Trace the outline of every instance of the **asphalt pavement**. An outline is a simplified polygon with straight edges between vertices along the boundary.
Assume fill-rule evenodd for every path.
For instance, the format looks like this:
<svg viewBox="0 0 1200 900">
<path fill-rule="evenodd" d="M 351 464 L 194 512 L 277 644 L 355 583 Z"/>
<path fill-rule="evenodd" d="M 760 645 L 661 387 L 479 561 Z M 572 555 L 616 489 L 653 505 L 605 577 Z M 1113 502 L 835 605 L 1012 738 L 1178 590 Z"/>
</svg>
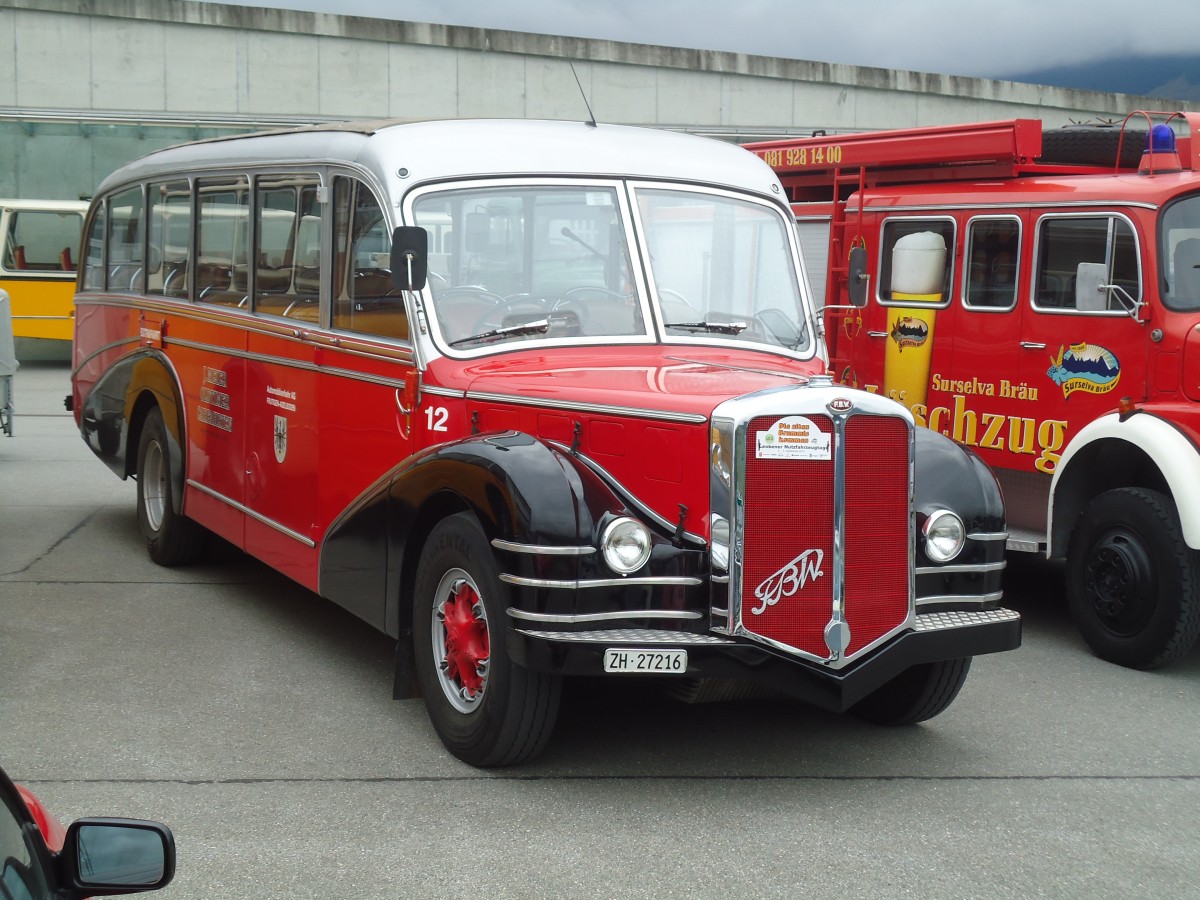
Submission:
<svg viewBox="0 0 1200 900">
<path fill-rule="evenodd" d="M 779 700 L 685 706 L 631 681 L 569 682 L 559 726 L 546 754 L 527 767 L 484 772 L 459 763 L 440 746 L 419 700 L 391 700 L 391 642 L 358 620 L 226 545 L 202 565 L 168 570 L 150 563 L 137 531 L 133 483 L 119 481 L 84 445 L 61 401 L 70 388 L 66 365 L 25 363 L 15 378 L 15 436 L 0 439 L 0 767 L 35 791 L 64 822 L 85 815 L 131 815 L 163 820 L 176 833 L 179 872 L 163 898 L 660 897 L 1185 898 L 1200 893 L 1200 653 L 1154 674 L 1121 669 L 1092 657 L 1069 624 L 1058 568 L 1028 558 L 1008 567 L 1005 603 L 1024 613 L 1026 638 L 1020 650 L 977 659 L 961 696 L 945 714 L 921 726 L 889 730 Z"/>
</svg>

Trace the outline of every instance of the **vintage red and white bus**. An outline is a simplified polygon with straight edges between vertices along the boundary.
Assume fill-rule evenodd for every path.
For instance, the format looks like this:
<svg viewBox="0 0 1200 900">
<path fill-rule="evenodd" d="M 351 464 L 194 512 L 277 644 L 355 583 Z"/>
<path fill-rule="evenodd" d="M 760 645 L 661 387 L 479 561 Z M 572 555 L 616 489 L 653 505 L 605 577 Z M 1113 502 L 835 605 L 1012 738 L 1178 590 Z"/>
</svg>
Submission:
<svg viewBox="0 0 1200 900">
<path fill-rule="evenodd" d="M 1200 631 L 1200 114 L 1137 113 L 1114 125 L 1047 129 L 1029 119 L 794 139 L 751 145 L 782 176 L 816 290 L 824 294 L 828 346 L 838 380 L 900 400 L 922 424 L 976 450 L 997 473 L 1005 493 L 1010 548 L 1066 560 L 1066 592 L 1074 619 L 1091 649 L 1105 659 L 1137 668 L 1155 668 L 1190 651 Z M 892 259 L 897 245 L 923 241 L 944 263 L 919 283 L 901 283 Z"/>
<path fill-rule="evenodd" d="M 167 566 L 195 560 L 212 531 L 397 639 L 396 696 L 423 695 L 437 733 L 457 757 L 482 767 L 520 762 L 543 748 L 556 717 L 563 675 L 658 675 L 695 700 L 731 683 L 751 683 L 880 722 L 916 722 L 938 714 L 956 697 L 973 656 L 1019 645 L 1020 616 L 1000 606 L 1005 524 L 997 482 L 975 454 L 915 425 L 911 413 L 887 399 L 833 385 L 800 270 L 797 242 L 778 180 L 761 160 L 730 144 L 678 134 L 571 122 L 452 121 L 408 124 L 343 124 L 197 143 L 153 153 L 106 178 L 90 210 L 79 284 L 72 403 L 84 440 L 119 476 L 137 478 L 138 518 L 152 559 Z"/>
</svg>

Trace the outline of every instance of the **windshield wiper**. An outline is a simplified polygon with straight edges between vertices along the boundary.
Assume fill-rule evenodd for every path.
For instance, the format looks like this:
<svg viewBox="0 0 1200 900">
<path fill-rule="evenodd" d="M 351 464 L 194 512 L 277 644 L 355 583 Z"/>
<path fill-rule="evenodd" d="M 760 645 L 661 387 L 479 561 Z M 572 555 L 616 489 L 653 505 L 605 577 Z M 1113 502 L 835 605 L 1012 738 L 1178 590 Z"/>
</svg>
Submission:
<svg viewBox="0 0 1200 900">
<path fill-rule="evenodd" d="M 543 318 L 520 324 L 494 329 L 475 335 L 454 340 L 449 342 L 450 346 L 456 346 L 465 343 L 538 333 L 545 333 L 549 330 L 550 322 L 548 318 Z"/>
<path fill-rule="evenodd" d="M 732 321 L 730 322 L 704 322 L 666 323 L 664 327 L 693 331 L 737 335 L 749 327 L 745 321 Z"/>
</svg>

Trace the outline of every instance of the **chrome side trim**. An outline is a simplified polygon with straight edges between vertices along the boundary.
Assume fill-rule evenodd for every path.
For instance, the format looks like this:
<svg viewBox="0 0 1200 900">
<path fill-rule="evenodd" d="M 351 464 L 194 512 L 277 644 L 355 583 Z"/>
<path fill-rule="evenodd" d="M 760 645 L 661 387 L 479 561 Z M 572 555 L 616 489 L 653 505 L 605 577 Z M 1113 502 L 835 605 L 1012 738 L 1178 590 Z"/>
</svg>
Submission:
<svg viewBox="0 0 1200 900">
<path fill-rule="evenodd" d="M 586 643 L 619 644 L 692 645 L 734 645 L 736 641 L 711 635 L 682 632 L 663 631 L 647 629 L 621 629 L 575 632 L 553 632 L 521 629 L 517 629 L 517 633 L 530 637 L 551 641 Z"/>
<path fill-rule="evenodd" d="M 966 534 L 968 539 L 978 541 L 995 541 L 1006 540 L 1009 536 L 1007 531 L 1003 532 L 974 532 Z"/>
<path fill-rule="evenodd" d="M 979 564 L 959 564 L 942 566 L 918 567 L 915 571 L 915 575 L 966 573 L 979 573 L 1003 570 L 1006 566 L 1005 560 L 991 563 Z"/>
<path fill-rule="evenodd" d="M 315 541 L 290 529 L 283 525 L 270 519 L 234 500 L 192 479 L 187 479 L 187 485 L 231 507 L 261 523 L 311 548 L 315 548 Z"/>
<path fill-rule="evenodd" d="M 637 577 L 577 580 L 558 580 L 529 578 L 500 573 L 500 580 L 517 586 L 569 590 L 606 587 L 641 586 L 694 586 L 702 584 L 702 580 L 696 577 L 686 576 Z"/>
<path fill-rule="evenodd" d="M 997 602 L 1004 596 L 1002 591 L 990 592 L 992 593 L 973 595 L 939 595 L 918 597 L 915 602 L 917 607 L 946 603 L 962 603 L 983 605 L 992 602 Z"/>
<path fill-rule="evenodd" d="M 503 540 L 498 538 L 491 541 L 492 546 L 498 549 L 519 553 L 539 555 L 564 556 L 583 556 L 595 553 L 596 549 L 590 546 L 555 546 L 526 544 Z"/>
<path fill-rule="evenodd" d="M 918 614 L 915 618 L 914 630 L 918 632 L 934 631 L 954 628 L 969 627 L 1015 621 L 1020 619 L 1020 614 L 1015 611 L 1003 608 L 992 610 L 968 611 L 945 611 Z"/>
<path fill-rule="evenodd" d="M 690 424 L 704 424 L 709 420 L 703 415 L 651 409 L 555 400 L 546 398 L 534 398 L 482 392 L 466 391 L 466 399 L 474 401 L 518 404 L 527 406 L 534 403 L 540 407 L 619 416 L 635 417 Z"/>
<path fill-rule="evenodd" d="M 1160 205 L 1148 202 L 1102 200 L 1062 202 L 1046 201 L 1042 202 L 1014 201 L 995 203 L 979 203 L 911 205 L 895 206 L 880 204 L 872 199 L 865 204 L 864 212 L 930 212 L 968 210 L 1053 209 L 1076 208 L 1080 209 L 1101 208 L 1110 209 L 1115 206 L 1123 208 L 1137 208 L 1157 211 Z M 857 205 L 845 209 L 845 214 L 857 213 L 859 209 Z M 1050 179 L 1063 176 L 1051 172 L 1044 177 Z"/>
<path fill-rule="evenodd" d="M 572 624 L 632 619 L 692 620 L 701 618 L 702 614 L 694 611 L 664 610 L 621 611 L 585 614 L 548 614 L 531 612 L 510 607 L 507 611 L 512 618 L 541 623 Z"/>
<path fill-rule="evenodd" d="M 728 574 L 724 575 L 714 575 L 710 576 L 710 580 L 712 583 L 723 584 L 729 584 L 730 578 Z M 727 614 L 727 610 L 722 613 L 723 614 Z"/>
<path fill-rule="evenodd" d="M 466 391 L 434 386 L 422 385 L 422 394 L 447 397 L 454 399 L 464 399 L 466 395 Z"/>
</svg>

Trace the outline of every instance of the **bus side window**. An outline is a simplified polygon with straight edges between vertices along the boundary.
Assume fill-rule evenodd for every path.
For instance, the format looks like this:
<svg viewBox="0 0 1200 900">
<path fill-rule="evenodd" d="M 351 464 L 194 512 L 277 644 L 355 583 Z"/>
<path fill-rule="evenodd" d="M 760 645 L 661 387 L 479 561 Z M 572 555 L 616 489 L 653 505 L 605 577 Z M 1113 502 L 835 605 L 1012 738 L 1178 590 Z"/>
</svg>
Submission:
<svg viewBox="0 0 1200 900">
<path fill-rule="evenodd" d="M 249 259 L 250 223 L 249 206 L 250 200 L 249 181 L 244 175 L 200 180 L 197 185 L 198 211 L 196 298 L 204 302 L 242 308 L 249 307 Z"/>
<path fill-rule="evenodd" d="M 105 285 L 104 252 L 104 238 L 107 203 L 100 203 L 94 207 L 94 215 L 86 238 L 82 290 L 103 290 Z"/>
<path fill-rule="evenodd" d="M 188 180 L 150 185 L 150 252 L 148 257 L 146 293 L 154 295 L 162 295 L 186 299 L 188 295 L 189 261 L 191 241 L 191 189 Z"/>
<path fill-rule="evenodd" d="M 333 327 L 349 331 L 405 340 L 409 337 L 408 321 L 402 293 L 393 287 L 389 268 L 391 244 L 389 227 L 379 203 L 366 185 L 350 177 L 338 176 L 334 182 L 335 285 Z"/>
<path fill-rule="evenodd" d="M 257 196 L 257 241 L 254 254 L 254 309 L 258 312 L 315 322 L 319 321 L 319 301 L 321 278 L 321 210 L 317 201 L 319 180 L 311 175 L 273 175 L 259 177 Z"/>
<path fill-rule="evenodd" d="M 1016 301 L 1019 260 L 1020 224 L 1015 220 L 980 219 L 971 222 L 968 235 L 967 264 L 967 280 L 964 304 L 969 307 L 999 310 L 1014 308 Z"/>
<path fill-rule="evenodd" d="M 143 261 L 144 207 L 143 189 L 139 186 L 116 195 L 109 201 L 107 289 L 111 291 L 140 291 L 144 282 Z"/>
</svg>

